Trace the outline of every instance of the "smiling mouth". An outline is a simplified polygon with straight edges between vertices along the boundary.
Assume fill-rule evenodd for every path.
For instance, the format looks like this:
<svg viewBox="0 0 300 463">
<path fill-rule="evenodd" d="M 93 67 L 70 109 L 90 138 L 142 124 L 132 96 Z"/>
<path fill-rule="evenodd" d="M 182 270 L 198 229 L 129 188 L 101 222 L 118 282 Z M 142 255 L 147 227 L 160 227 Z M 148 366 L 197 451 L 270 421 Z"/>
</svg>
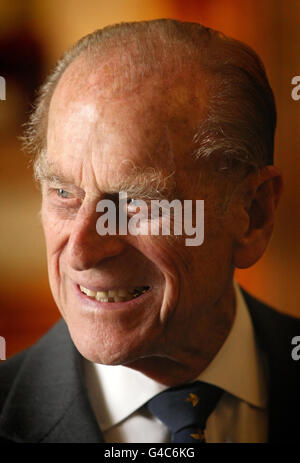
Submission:
<svg viewBox="0 0 300 463">
<path fill-rule="evenodd" d="M 86 288 L 80 285 L 79 287 L 81 292 L 87 296 L 100 302 L 123 302 L 131 300 L 136 298 L 147 292 L 150 288 L 149 286 L 145 286 L 137 287 L 130 291 L 126 289 L 120 289 L 105 291 L 100 291 L 96 292 Z"/>
</svg>

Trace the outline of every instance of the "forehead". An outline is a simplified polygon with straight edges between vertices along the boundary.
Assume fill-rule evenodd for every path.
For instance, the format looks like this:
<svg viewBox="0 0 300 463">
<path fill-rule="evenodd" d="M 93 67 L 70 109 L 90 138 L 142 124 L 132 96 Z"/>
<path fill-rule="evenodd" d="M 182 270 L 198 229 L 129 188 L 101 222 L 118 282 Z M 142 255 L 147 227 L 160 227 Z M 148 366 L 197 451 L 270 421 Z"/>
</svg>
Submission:
<svg viewBox="0 0 300 463">
<path fill-rule="evenodd" d="M 167 174 L 182 168 L 187 162 L 188 157 L 193 149 L 193 136 L 197 126 L 203 116 L 205 103 L 204 92 L 200 85 L 196 92 L 195 83 L 189 74 L 184 80 L 182 75 L 174 76 L 160 76 L 156 75 L 131 83 L 126 89 L 125 80 L 117 85 L 108 79 L 109 74 L 107 63 L 91 70 L 81 59 L 70 65 L 59 82 L 52 98 L 49 114 L 47 144 L 48 157 L 61 165 L 67 160 L 77 163 L 93 164 L 94 169 L 100 166 L 110 169 L 114 166 L 124 166 L 128 160 L 137 166 L 146 168 L 153 167 L 162 169 Z M 118 66 L 114 62 L 114 69 Z"/>
</svg>

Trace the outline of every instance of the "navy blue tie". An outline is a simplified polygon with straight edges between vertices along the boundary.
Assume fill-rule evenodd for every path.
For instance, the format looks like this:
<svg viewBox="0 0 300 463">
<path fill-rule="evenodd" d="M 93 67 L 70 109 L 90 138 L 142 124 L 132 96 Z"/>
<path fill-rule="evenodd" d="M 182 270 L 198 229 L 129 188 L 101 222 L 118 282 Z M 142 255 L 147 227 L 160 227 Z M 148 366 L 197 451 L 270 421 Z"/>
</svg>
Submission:
<svg viewBox="0 0 300 463">
<path fill-rule="evenodd" d="M 207 419 L 215 407 L 222 394 L 223 390 L 217 387 L 207 383 L 197 381 L 192 383 L 186 384 L 184 386 L 174 387 L 162 392 L 153 398 L 147 403 L 147 407 L 150 412 L 164 423 L 172 431 L 172 442 L 177 443 L 205 443 L 205 437 L 204 433 Z"/>
</svg>

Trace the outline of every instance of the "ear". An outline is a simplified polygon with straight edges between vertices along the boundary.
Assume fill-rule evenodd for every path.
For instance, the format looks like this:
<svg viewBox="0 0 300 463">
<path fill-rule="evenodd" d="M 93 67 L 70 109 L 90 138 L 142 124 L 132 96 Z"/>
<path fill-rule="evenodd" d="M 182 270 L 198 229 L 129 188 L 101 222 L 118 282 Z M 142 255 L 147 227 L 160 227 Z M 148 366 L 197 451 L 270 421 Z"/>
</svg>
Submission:
<svg viewBox="0 0 300 463">
<path fill-rule="evenodd" d="M 282 190 L 282 177 L 279 169 L 273 166 L 266 166 L 260 169 L 258 173 L 248 175 L 241 186 L 242 200 L 238 202 L 240 210 L 238 215 L 240 219 L 235 241 L 233 260 L 235 267 L 240 268 L 247 268 L 254 264 L 263 254 L 270 239 L 272 234 L 276 209 Z"/>
</svg>

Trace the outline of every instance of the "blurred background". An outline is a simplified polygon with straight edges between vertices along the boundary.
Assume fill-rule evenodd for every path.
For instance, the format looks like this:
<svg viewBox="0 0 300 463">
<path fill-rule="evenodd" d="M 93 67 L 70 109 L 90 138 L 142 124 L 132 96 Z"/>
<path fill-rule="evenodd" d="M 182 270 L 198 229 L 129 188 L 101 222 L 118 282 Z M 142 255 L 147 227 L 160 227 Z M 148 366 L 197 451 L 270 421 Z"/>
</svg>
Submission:
<svg viewBox="0 0 300 463">
<path fill-rule="evenodd" d="M 0 335 L 6 338 L 8 357 L 36 341 L 60 317 L 48 287 L 44 241 L 39 219 L 40 194 L 33 182 L 29 158 L 21 152 L 19 138 L 36 90 L 65 49 L 82 36 L 98 28 L 117 22 L 169 17 L 189 21 L 194 21 L 219 30 L 252 46 L 263 60 L 275 95 L 278 111 L 278 123 L 275 158 L 277 166 L 283 171 L 285 183 L 284 194 L 279 206 L 275 231 L 271 242 L 263 258 L 251 268 L 237 273 L 236 278 L 247 290 L 279 310 L 300 317 L 299 298 L 299 237 L 300 219 L 299 196 L 299 151 L 300 133 L 299 129 L 300 101 L 291 99 L 292 77 L 300 74 L 300 0 L 201 0 L 63 0 L 0 0 L 0 75 L 6 79 L 6 100 L 0 101 L 0 211 L 1 215 L 0 250 Z"/>
</svg>

